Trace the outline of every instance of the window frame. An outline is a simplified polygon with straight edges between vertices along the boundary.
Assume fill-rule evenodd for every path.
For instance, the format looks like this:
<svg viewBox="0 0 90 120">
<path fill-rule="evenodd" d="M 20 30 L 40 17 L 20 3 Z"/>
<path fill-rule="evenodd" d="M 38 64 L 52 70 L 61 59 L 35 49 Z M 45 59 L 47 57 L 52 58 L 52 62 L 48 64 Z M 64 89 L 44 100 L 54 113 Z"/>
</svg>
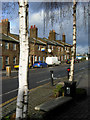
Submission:
<svg viewBox="0 0 90 120">
<path fill-rule="evenodd" d="M 5 61 L 5 65 L 9 65 L 9 56 L 6 56 Z M 6 59 L 7 59 L 7 60 L 6 61 Z"/>
<path fill-rule="evenodd" d="M 13 50 L 16 50 L 16 45 L 17 44 L 13 43 Z M 14 47 L 14 45 L 15 45 L 15 46 Z"/>
<path fill-rule="evenodd" d="M 5 42 L 5 49 L 8 50 L 9 48 L 9 43 L 7 42 Z"/>
<path fill-rule="evenodd" d="M 38 61 L 41 61 L 41 57 L 39 55 L 38 57 Z"/>
<path fill-rule="evenodd" d="M 15 66 L 16 62 L 16 56 L 14 56 L 13 59 L 13 63 Z M 15 57 L 15 62 L 14 60 Z"/>
</svg>

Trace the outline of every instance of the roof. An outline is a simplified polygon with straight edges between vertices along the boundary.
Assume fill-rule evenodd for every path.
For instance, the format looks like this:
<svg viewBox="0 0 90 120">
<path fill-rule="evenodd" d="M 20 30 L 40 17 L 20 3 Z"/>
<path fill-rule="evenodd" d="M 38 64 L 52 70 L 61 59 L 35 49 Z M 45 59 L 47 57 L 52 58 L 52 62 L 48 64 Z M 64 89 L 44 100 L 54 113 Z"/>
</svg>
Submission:
<svg viewBox="0 0 90 120">
<path fill-rule="evenodd" d="M 69 44 L 65 43 L 60 40 L 52 40 L 52 41 L 44 37 L 45 38 L 39 38 L 39 36 L 36 40 L 36 38 L 29 38 L 30 42 L 33 43 L 45 45 L 47 45 L 45 44 L 49 45 L 62 46 L 62 47 L 65 46 L 72 46 Z"/>
<path fill-rule="evenodd" d="M 49 45 L 54 45 L 63 46 L 63 45 L 53 40 L 52 41 L 47 39 L 48 38 L 43 37 L 45 38 L 37 38 L 44 42 L 48 44 Z"/>
<path fill-rule="evenodd" d="M 44 45 L 49 45 L 62 46 L 62 47 L 65 46 L 72 46 L 70 44 L 62 42 L 61 40 L 52 40 L 52 41 L 44 37 L 45 38 L 39 38 L 39 36 L 36 40 L 36 38 L 29 38 L 29 42 L 32 43 L 34 43 Z M 19 39 L 18 41 L 19 35 L 14 34 L 10 34 L 8 35 L 0 33 L 0 40 L 5 41 L 14 42 L 18 42 L 19 44 Z"/>
<path fill-rule="evenodd" d="M 63 40 L 54 40 L 60 44 L 62 44 L 64 46 L 69 46 L 70 48 L 71 45 L 67 43 L 62 41 Z"/>
<path fill-rule="evenodd" d="M 29 38 L 29 42 L 32 43 L 44 45 L 45 45 L 47 44 L 35 38 Z"/>
<path fill-rule="evenodd" d="M 13 42 L 18 42 L 18 43 L 20 42 L 16 39 L 8 35 L 1 33 L 0 34 L 0 40 L 4 41 Z"/>
</svg>

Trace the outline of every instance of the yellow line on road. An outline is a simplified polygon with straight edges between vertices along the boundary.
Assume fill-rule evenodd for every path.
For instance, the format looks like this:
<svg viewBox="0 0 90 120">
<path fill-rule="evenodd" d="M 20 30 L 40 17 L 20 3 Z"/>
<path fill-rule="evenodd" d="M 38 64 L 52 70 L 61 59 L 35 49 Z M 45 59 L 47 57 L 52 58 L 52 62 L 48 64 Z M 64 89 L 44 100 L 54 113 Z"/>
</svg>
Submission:
<svg viewBox="0 0 90 120">
<path fill-rule="evenodd" d="M 0 107 L 3 107 L 4 106 L 17 99 L 17 96 L 13 98 L 1 104 L 0 103 Z"/>
<path fill-rule="evenodd" d="M 1 104 L 0 103 L 0 108 L 3 107 L 11 102 L 12 102 L 17 99 L 17 96 L 13 98 Z M 30 89 L 29 92 L 39 88 L 45 85 L 46 85 L 50 83 L 46 83 L 46 84 L 39 86 L 35 88 Z"/>
</svg>

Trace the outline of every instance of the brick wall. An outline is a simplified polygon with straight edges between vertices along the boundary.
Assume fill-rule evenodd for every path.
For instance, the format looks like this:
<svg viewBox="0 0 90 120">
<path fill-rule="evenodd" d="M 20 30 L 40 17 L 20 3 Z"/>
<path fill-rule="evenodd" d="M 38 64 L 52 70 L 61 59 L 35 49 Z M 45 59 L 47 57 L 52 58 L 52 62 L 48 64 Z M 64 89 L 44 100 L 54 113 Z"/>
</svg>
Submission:
<svg viewBox="0 0 90 120">
<path fill-rule="evenodd" d="M 65 34 L 63 32 L 62 38 L 62 42 L 66 43 L 64 42 L 66 42 L 65 38 Z"/>
<path fill-rule="evenodd" d="M 31 26 L 30 31 L 30 37 L 33 38 L 37 38 L 38 36 L 38 28 L 34 25 L 35 26 Z"/>
<path fill-rule="evenodd" d="M 9 23 L 8 19 L 3 19 L 0 24 L 0 29 L 1 27 L 0 32 L 1 34 L 1 32 L 6 34 L 10 33 L 10 21 Z"/>
<path fill-rule="evenodd" d="M 6 65 L 5 60 L 6 62 L 6 58 L 8 55 L 9 59 L 9 64 L 7 65 L 10 65 L 13 70 L 13 64 L 14 66 L 13 62 L 13 58 L 16 57 L 16 64 L 19 64 L 19 43 L 14 42 L 16 43 L 12 42 L 9 42 L 11 41 L 7 42 L 9 45 L 9 49 L 6 49 L 5 46 L 6 41 L 2 41 L 2 46 L 3 44 L 2 51 L 3 63 L 2 62 L 3 66 L 3 69 L 5 69 Z M 16 50 L 13 50 L 13 44 L 16 44 Z"/>
<path fill-rule="evenodd" d="M 54 30 L 53 30 L 49 32 L 49 35 L 48 39 L 52 41 L 52 40 L 56 40 L 56 35 Z"/>
</svg>

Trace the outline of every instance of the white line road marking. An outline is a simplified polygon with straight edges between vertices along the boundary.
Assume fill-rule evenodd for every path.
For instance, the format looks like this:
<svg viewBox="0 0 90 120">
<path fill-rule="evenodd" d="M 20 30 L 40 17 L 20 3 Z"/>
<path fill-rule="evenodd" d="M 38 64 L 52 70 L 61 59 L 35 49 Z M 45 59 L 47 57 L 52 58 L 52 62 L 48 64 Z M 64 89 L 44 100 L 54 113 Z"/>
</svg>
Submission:
<svg viewBox="0 0 90 120">
<path fill-rule="evenodd" d="M 0 95 L 1 96 L 9 94 L 14 92 L 18 90 L 19 89 L 15 89 L 15 90 L 10 91 L 6 93 Z M 35 83 L 37 83 L 38 84 L 42 82 L 48 81 L 52 78 L 47 78 L 49 79 L 45 79 L 41 81 Z M 16 77 L 15 76 L 15 78 L 16 78 Z"/>
<path fill-rule="evenodd" d="M 14 79 L 19 77 L 17 76 L 13 77 Z"/>
<path fill-rule="evenodd" d="M 78 69 L 81 70 L 85 69 L 85 67 L 84 67 L 82 68 Z"/>
<path fill-rule="evenodd" d="M 48 81 L 52 78 L 47 78 L 49 79 L 45 79 L 35 83 L 38 83 L 36 84 L 41 83 L 47 81 Z"/>
<path fill-rule="evenodd" d="M 6 95 L 13 92 L 17 91 L 19 89 L 15 89 L 15 90 L 10 91 L 6 93 L 0 95 L 1 96 Z"/>
<path fill-rule="evenodd" d="M 15 90 L 10 91 L 6 93 L 0 95 L 1 96 L 9 94 L 18 90 L 19 89 L 15 89 Z M 37 83 L 37 84 L 47 81 L 48 81 L 52 78 L 47 78 L 49 79 L 45 79 L 35 83 Z M 58 75 L 57 78 L 54 77 L 54 79 L 55 79 L 59 78 L 60 79 L 59 77 L 61 77 L 61 75 Z M 87 69 L 84 67 L 82 68 L 78 69 L 80 70 Z M 12 78 L 18 78 L 16 77 L 18 76 L 14 77 Z M 76 73 L 76 70 L 75 71 Z"/>
</svg>

